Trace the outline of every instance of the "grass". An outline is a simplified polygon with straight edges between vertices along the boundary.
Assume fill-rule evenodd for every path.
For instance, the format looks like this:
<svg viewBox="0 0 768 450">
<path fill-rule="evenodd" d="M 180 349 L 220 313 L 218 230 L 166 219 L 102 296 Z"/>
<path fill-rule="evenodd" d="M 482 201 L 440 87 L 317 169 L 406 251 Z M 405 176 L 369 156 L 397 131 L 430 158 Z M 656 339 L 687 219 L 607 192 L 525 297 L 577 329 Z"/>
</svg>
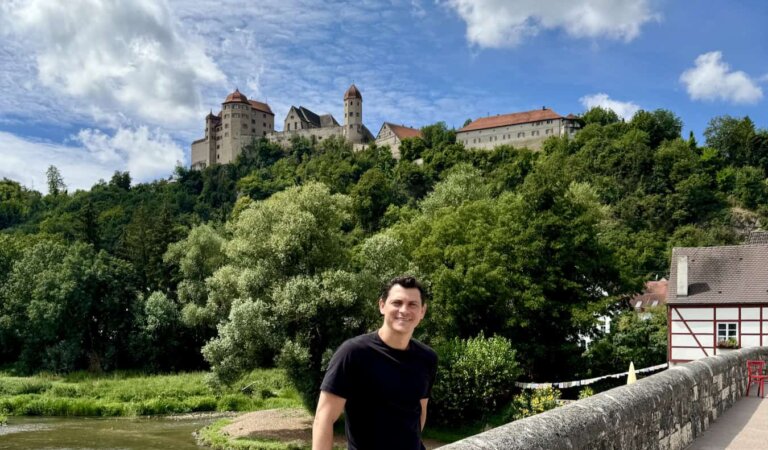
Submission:
<svg viewBox="0 0 768 450">
<path fill-rule="evenodd" d="M 215 450 L 303 450 L 312 448 L 310 443 L 294 442 L 282 442 L 273 440 L 240 438 L 234 439 L 222 433 L 221 429 L 232 422 L 227 419 L 222 419 L 204 428 L 198 432 L 197 437 L 198 444 L 209 447 Z"/>
<path fill-rule="evenodd" d="M 274 408 L 301 406 L 299 394 L 290 384 L 282 371 L 274 369 L 254 371 L 245 376 L 232 388 L 217 392 L 205 383 L 206 373 L 190 373 L 170 375 L 151 375 L 127 373 L 116 373 L 100 375 L 78 372 L 63 376 L 44 374 L 31 377 L 17 377 L 0 374 L 0 410 L 8 415 L 51 416 L 133 416 L 179 414 L 197 412 L 230 411 L 249 411 Z M 244 385 L 249 388 L 241 390 Z"/>
</svg>

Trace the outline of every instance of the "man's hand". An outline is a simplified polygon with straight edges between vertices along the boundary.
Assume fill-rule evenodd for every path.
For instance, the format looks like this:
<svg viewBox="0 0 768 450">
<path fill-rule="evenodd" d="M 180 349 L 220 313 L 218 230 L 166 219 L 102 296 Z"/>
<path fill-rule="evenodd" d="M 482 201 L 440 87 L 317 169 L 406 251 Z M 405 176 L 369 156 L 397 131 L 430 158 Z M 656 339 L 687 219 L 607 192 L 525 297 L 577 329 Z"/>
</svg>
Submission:
<svg viewBox="0 0 768 450">
<path fill-rule="evenodd" d="M 426 422 L 428 398 L 422 398 L 424 399 L 420 399 L 421 407 L 421 416 L 420 420 L 421 430 L 423 431 Z"/>
<path fill-rule="evenodd" d="M 321 391 L 313 424 L 312 439 L 312 450 L 331 450 L 333 445 L 333 425 L 343 411 L 347 399 L 325 391 Z M 421 416 L 424 417 L 424 411 Z"/>
</svg>

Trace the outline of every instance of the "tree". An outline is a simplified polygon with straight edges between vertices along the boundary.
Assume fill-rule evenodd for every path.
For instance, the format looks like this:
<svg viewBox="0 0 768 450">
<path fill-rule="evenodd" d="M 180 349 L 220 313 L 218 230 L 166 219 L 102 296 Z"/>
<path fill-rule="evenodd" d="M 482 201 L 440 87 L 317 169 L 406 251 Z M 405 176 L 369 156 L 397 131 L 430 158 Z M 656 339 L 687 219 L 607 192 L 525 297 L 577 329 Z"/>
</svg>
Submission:
<svg viewBox="0 0 768 450">
<path fill-rule="evenodd" d="M 351 190 L 350 195 L 352 201 L 353 211 L 359 222 L 363 230 L 370 232 L 377 230 L 380 226 L 380 222 L 389 206 L 400 203 L 397 190 L 390 178 L 377 168 L 372 168 L 364 173 L 358 182 Z"/>
<path fill-rule="evenodd" d="M 228 309 L 223 310 L 216 304 L 209 303 L 206 282 L 227 260 L 223 248 L 226 242 L 225 238 L 216 230 L 208 224 L 203 224 L 192 229 L 185 239 L 170 244 L 163 258 L 164 262 L 178 267 L 180 280 L 176 287 L 179 302 L 182 307 L 181 321 L 188 327 L 207 329 L 202 336 L 211 338 L 216 325 L 227 317 Z"/>
<path fill-rule="evenodd" d="M 56 166 L 52 165 L 47 168 L 46 174 L 48 190 L 48 193 L 53 196 L 57 196 L 61 193 L 66 191 L 66 186 L 64 182 L 63 178 L 60 172 Z"/>
<path fill-rule="evenodd" d="M 333 350 L 344 340 L 367 330 L 375 316 L 372 299 L 375 295 L 364 290 L 366 275 L 348 271 L 349 256 L 346 230 L 351 218 L 349 197 L 338 194 L 332 195 L 327 187 L 318 183 L 310 183 L 302 187 L 292 188 L 274 195 L 266 200 L 253 203 L 228 225 L 233 237 L 224 247 L 228 262 L 207 280 L 209 302 L 213 302 L 228 310 L 228 320 L 218 326 L 218 336 L 203 347 L 203 353 L 218 380 L 231 383 L 245 370 L 272 364 L 276 355 L 278 365 L 286 369 L 289 377 L 297 387 L 306 406 L 312 411 L 316 401 L 324 367 Z"/>
<path fill-rule="evenodd" d="M 755 125 L 749 117 L 745 117 L 740 119 L 725 115 L 713 118 L 705 129 L 704 134 L 707 146 L 712 147 L 720 151 L 727 162 L 736 166 L 744 165 L 755 161 L 749 161 L 752 159 L 751 150 L 751 142 L 755 134 Z"/>
<path fill-rule="evenodd" d="M 639 314 L 632 310 L 626 310 L 614 319 L 614 325 L 611 333 L 605 334 L 591 343 L 585 355 L 589 362 L 589 375 L 596 375 L 626 370 L 631 361 L 638 368 L 656 365 L 666 362 L 667 354 L 667 321 L 665 307 L 656 307 L 645 313 Z"/>
<path fill-rule="evenodd" d="M 619 122 L 620 120 L 619 116 L 613 110 L 605 108 L 599 106 L 595 106 L 583 114 L 582 118 L 586 125 L 592 124 L 607 125 Z"/>
<path fill-rule="evenodd" d="M 15 264 L 6 284 L 0 288 L 0 326 L 5 327 L 4 334 L 10 333 L 19 344 L 18 357 L 20 368 L 26 371 L 43 370 L 57 371 L 114 369 L 127 366 L 133 361 L 128 349 L 135 312 L 135 291 L 129 265 L 102 252 L 95 252 L 92 247 L 81 243 L 68 245 L 52 242 L 40 242 L 24 251 L 22 256 Z"/>
<path fill-rule="evenodd" d="M 643 110 L 637 111 L 630 122 L 630 127 L 636 128 L 646 132 L 649 137 L 649 144 L 651 148 L 656 148 L 662 142 L 666 140 L 672 140 L 680 138 L 683 124 L 680 118 L 670 111 L 663 109 L 658 109 L 651 112 Z"/>
</svg>

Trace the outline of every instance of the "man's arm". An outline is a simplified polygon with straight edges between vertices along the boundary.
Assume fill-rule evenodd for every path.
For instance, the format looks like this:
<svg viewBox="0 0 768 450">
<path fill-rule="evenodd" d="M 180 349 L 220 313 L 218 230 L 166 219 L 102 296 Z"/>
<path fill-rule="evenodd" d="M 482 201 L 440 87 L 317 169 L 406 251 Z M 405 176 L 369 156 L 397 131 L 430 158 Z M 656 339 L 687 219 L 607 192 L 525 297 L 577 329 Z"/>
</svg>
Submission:
<svg viewBox="0 0 768 450">
<path fill-rule="evenodd" d="M 421 407 L 421 416 L 420 420 L 421 430 L 423 431 L 426 422 L 428 398 L 422 398 L 424 399 L 420 399 Z"/>
<path fill-rule="evenodd" d="M 325 391 L 321 391 L 313 424 L 312 437 L 312 450 L 331 450 L 333 445 L 333 425 L 343 411 L 347 399 Z M 422 424 L 425 417 L 422 411 Z"/>
</svg>

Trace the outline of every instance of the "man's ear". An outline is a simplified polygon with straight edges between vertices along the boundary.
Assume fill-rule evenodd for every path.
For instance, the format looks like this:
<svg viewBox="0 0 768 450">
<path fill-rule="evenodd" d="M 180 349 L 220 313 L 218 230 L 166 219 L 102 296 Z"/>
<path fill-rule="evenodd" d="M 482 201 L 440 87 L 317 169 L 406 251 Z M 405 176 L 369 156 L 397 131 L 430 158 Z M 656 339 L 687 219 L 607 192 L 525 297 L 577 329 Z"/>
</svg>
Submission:
<svg viewBox="0 0 768 450">
<path fill-rule="evenodd" d="M 380 314 L 383 314 L 383 310 L 385 303 L 385 299 L 380 298 L 378 301 L 379 308 Z"/>
</svg>

